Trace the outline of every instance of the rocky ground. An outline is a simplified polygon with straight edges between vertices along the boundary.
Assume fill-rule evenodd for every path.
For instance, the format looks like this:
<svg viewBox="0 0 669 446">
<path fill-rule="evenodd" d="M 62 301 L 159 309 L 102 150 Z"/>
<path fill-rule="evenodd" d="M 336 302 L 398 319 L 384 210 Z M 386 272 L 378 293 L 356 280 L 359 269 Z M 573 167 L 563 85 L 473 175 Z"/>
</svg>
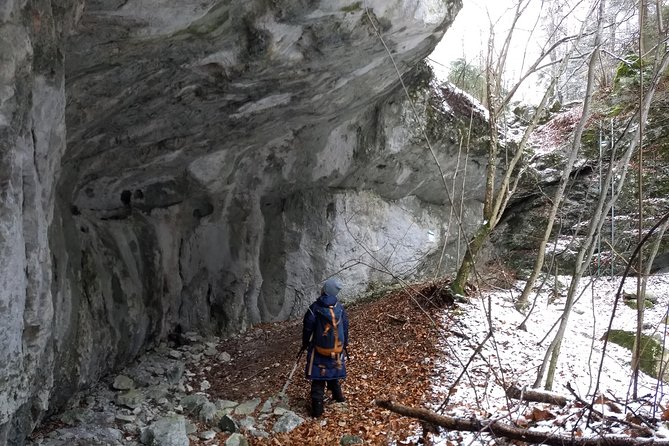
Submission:
<svg viewBox="0 0 669 446">
<path fill-rule="evenodd" d="M 389 398 L 413 406 L 425 405 L 430 399 L 428 390 L 438 350 L 435 345 L 436 321 L 444 319 L 431 317 L 451 303 L 445 294 L 442 283 L 428 283 L 407 291 L 398 290 L 348 307 L 350 321 L 350 360 L 348 364 L 348 377 L 343 386 L 348 401 L 344 404 L 327 401 L 324 417 L 312 419 L 308 413 L 309 385 L 303 376 L 304 356 L 296 361 L 301 339 L 301 320 L 259 326 L 233 339 L 204 338 L 194 333 L 173 334 L 170 339 L 121 372 L 108 377 L 84 394 L 74 396 L 68 409 L 46 421 L 34 433 L 28 444 L 36 446 L 92 445 L 229 446 L 248 444 L 257 445 L 415 444 L 421 429 L 416 422 L 377 407 L 374 403 L 375 398 Z M 289 383 L 288 378 L 295 365 L 295 371 Z"/>
</svg>

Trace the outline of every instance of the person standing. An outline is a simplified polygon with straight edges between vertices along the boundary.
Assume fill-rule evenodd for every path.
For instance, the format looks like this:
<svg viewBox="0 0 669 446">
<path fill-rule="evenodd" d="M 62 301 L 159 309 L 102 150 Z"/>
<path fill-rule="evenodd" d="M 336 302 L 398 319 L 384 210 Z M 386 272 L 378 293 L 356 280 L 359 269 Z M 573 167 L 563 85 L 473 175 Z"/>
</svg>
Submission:
<svg viewBox="0 0 669 446">
<path fill-rule="evenodd" d="M 311 381 L 311 413 L 313 417 L 320 417 L 324 410 L 323 402 L 326 388 L 332 392 L 333 399 L 338 402 L 346 402 L 341 387 L 340 380 L 346 377 L 345 351 L 348 345 L 348 316 L 342 304 L 338 301 L 337 296 L 342 287 L 338 280 L 332 278 L 325 281 L 319 297 L 310 306 L 304 316 L 303 323 L 302 350 L 307 350 L 307 361 L 305 369 L 306 378 Z"/>
</svg>

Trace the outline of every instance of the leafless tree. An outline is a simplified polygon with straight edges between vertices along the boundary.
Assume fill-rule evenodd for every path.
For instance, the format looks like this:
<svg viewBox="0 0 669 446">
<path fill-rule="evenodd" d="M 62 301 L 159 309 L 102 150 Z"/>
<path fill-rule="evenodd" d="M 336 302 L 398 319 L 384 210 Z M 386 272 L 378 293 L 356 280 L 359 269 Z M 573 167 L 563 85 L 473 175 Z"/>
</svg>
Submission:
<svg viewBox="0 0 669 446">
<path fill-rule="evenodd" d="M 499 221 L 522 176 L 523 170 L 519 165 L 531 135 L 547 108 L 548 102 L 552 95 L 559 77 L 553 77 L 523 134 L 516 146 L 506 146 L 504 152 L 500 146 L 499 131 L 506 109 L 518 91 L 531 75 L 550 68 L 559 74 L 563 72 L 583 35 L 583 28 L 577 34 L 563 37 L 542 49 L 540 54 L 516 82 L 507 89 L 503 88 L 507 61 L 513 36 L 520 19 L 526 11 L 532 0 L 519 0 L 516 5 L 510 26 L 499 51 L 497 52 L 494 23 L 490 20 L 490 33 L 486 63 L 487 100 L 489 113 L 489 139 L 485 195 L 483 206 L 483 222 L 469 239 L 465 254 L 451 287 L 455 294 L 464 294 L 464 287 L 472 272 L 479 253 L 490 234 Z M 555 62 L 551 62 L 550 56 L 559 49 L 563 49 L 564 54 L 555 67 Z M 505 171 L 498 176 L 498 169 L 501 164 Z"/>
<path fill-rule="evenodd" d="M 602 190 L 609 190 L 615 175 L 618 181 L 611 195 L 601 194 L 592 211 L 587 233 L 577 254 L 570 285 L 567 294 L 565 309 L 558 331 L 546 352 L 543 363 L 538 372 L 535 387 L 540 386 L 550 357 L 549 372 L 546 379 L 545 388 L 550 390 L 553 380 L 552 371 L 554 371 L 558 361 L 562 336 L 568 320 L 569 313 L 581 279 L 589 267 L 596 245 L 596 235 L 600 233 L 606 217 L 612 206 L 621 194 L 629 168 L 631 158 L 638 147 L 643 128 L 648 119 L 648 115 L 655 93 L 664 73 L 669 65 L 669 53 L 665 47 L 657 46 L 657 54 L 652 69 L 651 79 L 645 90 L 641 106 L 633 118 L 629 120 L 626 127 L 627 145 L 619 160 L 612 156 L 610 166 L 602 183 Z M 632 123 L 642 123 L 634 128 Z"/>
<path fill-rule="evenodd" d="M 581 149 L 581 136 L 591 114 L 591 105 L 600 47 L 602 43 L 603 19 L 605 8 L 605 0 L 600 0 L 597 16 L 597 27 L 594 44 L 589 58 L 587 82 L 581 117 L 572 135 L 571 148 L 562 172 L 559 184 L 554 194 L 551 207 L 543 236 L 540 242 L 533 270 L 530 275 L 522 292 L 516 303 L 516 308 L 522 310 L 527 307 L 529 296 L 540 273 L 544 262 L 546 247 L 550 237 L 557 214 L 565 193 L 572 169 Z M 566 306 L 565 311 L 569 311 L 570 301 Z"/>
</svg>

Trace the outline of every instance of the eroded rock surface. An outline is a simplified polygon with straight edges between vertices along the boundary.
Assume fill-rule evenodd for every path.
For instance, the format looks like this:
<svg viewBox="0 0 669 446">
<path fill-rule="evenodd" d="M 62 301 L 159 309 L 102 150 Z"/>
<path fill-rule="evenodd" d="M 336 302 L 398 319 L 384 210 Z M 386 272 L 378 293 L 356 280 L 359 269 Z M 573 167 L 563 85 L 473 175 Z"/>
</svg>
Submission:
<svg viewBox="0 0 669 446">
<path fill-rule="evenodd" d="M 461 6 L 460 0 L 270 1 L 95 0 L 25 1 L 9 0 L 0 4 L 0 289 L 0 328 L 0 443 L 19 444 L 45 414 L 58 408 L 78 389 L 86 387 L 180 326 L 183 330 L 226 335 L 261 321 L 274 321 L 299 315 L 328 275 L 339 274 L 348 296 L 392 274 L 413 277 L 433 268 L 453 269 L 457 255 L 458 216 L 465 230 L 476 223 L 480 210 L 484 164 L 478 156 L 482 147 L 472 139 L 466 163 L 463 143 L 469 119 L 442 105 L 441 93 L 429 86 L 429 75 L 420 63 L 441 38 Z M 467 180 L 450 181 L 456 169 L 467 173 Z M 398 74 L 403 75 L 413 106 L 400 85 Z M 447 198 L 442 172 L 446 179 L 456 203 Z"/>
</svg>

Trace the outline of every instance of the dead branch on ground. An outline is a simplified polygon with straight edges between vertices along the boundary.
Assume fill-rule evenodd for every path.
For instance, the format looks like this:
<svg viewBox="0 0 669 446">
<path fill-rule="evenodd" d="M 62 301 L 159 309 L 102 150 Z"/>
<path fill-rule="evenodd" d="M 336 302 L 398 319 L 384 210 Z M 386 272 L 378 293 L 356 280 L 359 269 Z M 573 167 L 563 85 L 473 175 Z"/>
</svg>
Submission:
<svg viewBox="0 0 669 446">
<path fill-rule="evenodd" d="M 479 420 L 475 418 L 459 418 L 440 415 L 426 409 L 409 407 L 386 400 L 376 400 L 375 403 L 379 406 L 395 413 L 413 418 L 451 430 L 488 433 L 492 435 L 505 437 L 509 439 L 522 441 L 532 444 L 537 444 L 557 446 L 569 445 L 574 446 L 669 446 L 669 440 L 665 440 L 653 438 L 635 438 L 619 435 L 603 435 L 595 437 L 580 437 L 573 435 L 534 431 L 516 427 L 507 423 L 493 420 Z"/>
<path fill-rule="evenodd" d="M 516 399 L 524 401 L 546 403 L 557 405 L 561 407 L 567 405 L 568 399 L 564 396 L 553 392 L 534 389 L 520 389 L 517 385 L 513 384 L 506 389 L 506 395 L 510 398 Z"/>
</svg>

